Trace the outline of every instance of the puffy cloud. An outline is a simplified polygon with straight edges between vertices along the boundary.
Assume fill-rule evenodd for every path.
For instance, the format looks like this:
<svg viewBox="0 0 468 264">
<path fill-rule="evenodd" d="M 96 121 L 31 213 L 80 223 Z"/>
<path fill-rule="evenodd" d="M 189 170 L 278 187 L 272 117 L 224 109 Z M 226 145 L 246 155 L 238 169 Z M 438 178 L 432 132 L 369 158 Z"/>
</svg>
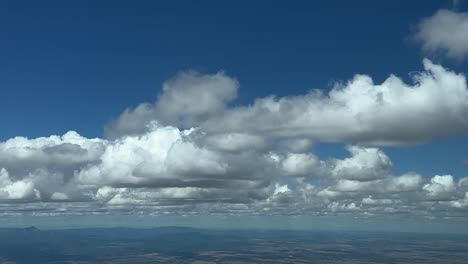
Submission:
<svg viewBox="0 0 468 264">
<path fill-rule="evenodd" d="M 292 195 L 291 189 L 286 184 L 282 185 L 276 183 L 273 190 L 273 193 L 266 199 L 266 203 L 270 205 L 277 205 L 281 204 L 284 205 L 284 204 L 288 205 L 294 201 Z"/>
<path fill-rule="evenodd" d="M 413 172 L 395 175 L 391 159 L 376 145 L 392 145 L 411 144 L 467 131 L 468 95 L 465 77 L 424 60 L 425 72 L 417 74 L 413 85 L 408 85 L 392 75 L 383 84 L 375 85 L 369 76 L 359 75 L 345 84 L 336 86 L 326 95 L 316 90 L 304 95 L 279 98 L 269 97 L 258 99 L 250 106 L 229 106 L 237 95 L 238 82 L 221 72 L 213 75 L 182 73 L 164 84 L 163 91 L 154 104 L 143 104 L 127 110 L 108 127 L 109 138 L 86 138 L 72 131 L 60 136 L 33 138 L 16 137 L 0 143 L 0 201 L 11 211 L 20 210 L 9 204 L 22 202 L 26 211 L 35 211 L 39 207 L 44 214 L 66 214 L 128 212 L 135 208 L 149 214 L 161 212 L 178 213 L 251 214 L 318 214 L 341 213 L 371 214 L 402 213 L 436 213 L 465 209 L 467 188 L 466 179 L 455 180 L 452 175 L 434 176 L 431 180 Z M 348 157 L 322 160 L 313 153 L 313 143 L 318 142 L 359 143 L 346 146 Z"/>
<path fill-rule="evenodd" d="M 209 119 L 223 111 L 228 103 L 237 97 L 238 82 L 234 79 L 221 72 L 211 75 L 204 75 L 194 72 L 183 72 L 163 84 L 162 92 L 154 104 L 144 103 L 139 105 L 133 109 L 128 109 L 116 120 L 109 125 L 106 130 L 108 136 L 114 138 L 124 134 L 136 134 L 141 133 L 151 126 L 151 121 L 157 119 L 160 123 L 179 126 L 192 126 Z"/>
<path fill-rule="evenodd" d="M 413 75 L 414 84 L 408 85 L 396 76 L 391 76 L 381 84 L 375 84 L 369 75 L 357 75 L 345 84 L 337 84 L 327 95 L 318 90 L 314 90 L 304 95 L 290 96 L 278 98 L 272 96 L 256 99 L 252 105 L 246 106 L 228 107 L 226 103 L 234 99 L 237 89 L 237 81 L 221 73 L 213 75 L 181 74 L 164 86 L 163 92 L 154 105 L 146 104 L 141 105 L 132 110 L 127 110 L 109 126 L 107 131 L 109 135 L 131 134 L 148 130 L 152 120 L 157 120 L 169 125 L 177 126 L 190 124 L 198 127 L 211 138 L 210 142 L 221 149 L 234 150 L 246 148 L 250 144 L 251 148 L 264 147 L 266 140 L 281 141 L 293 151 L 306 150 L 312 141 L 329 142 L 358 143 L 368 145 L 383 146 L 413 144 L 468 131 L 468 122 L 465 117 L 468 113 L 468 90 L 465 76 L 450 71 L 427 60 L 423 61 L 425 71 Z"/>
<path fill-rule="evenodd" d="M 450 58 L 460 60 L 465 58 L 468 54 L 468 13 L 461 13 L 443 9 L 438 11 L 432 16 L 424 19 L 418 24 L 415 38 L 422 43 L 423 49 L 428 52 L 434 53 L 435 52 L 441 52 Z"/>
<path fill-rule="evenodd" d="M 441 198 L 442 197 L 452 196 L 456 187 L 452 176 L 451 175 L 447 175 L 439 176 L 441 175 L 437 175 L 432 178 L 431 177 L 430 183 L 426 184 L 423 186 L 423 190 L 427 192 L 428 196 Z"/>
<path fill-rule="evenodd" d="M 314 176 L 315 173 L 316 175 L 318 170 L 320 165 L 320 161 L 314 155 L 301 153 L 291 153 L 286 156 L 282 162 L 282 168 L 286 174 L 290 176 Z"/>
<path fill-rule="evenodd" d="M 364 180 L 372 180 L 386 177 L 392 173 L 393 165 L 390 159 L 381 150 L 374 148 L 366 148 L 351 146 L 346 149 L 353 155 L 349 158 L 335 161 L 331 170 L 331 174 L 336 178 L 340 178 Z"/>
<path fill-rule="evenodd" d="M 468 207 L 468 192 L 466 192 L 464 197 L 462 198 L 463 199 L 453 200 L 449 202 L 452 207 L 457 208 L 464 208 Z"/>
<path fill-rule="evenodd" d="M 237 187 L 247 188 L 268 183 L 276 174 L 273 163 L 270 158 L 254 153 L 225 153 L 197 144 L 196 140 L 192 140 L 191 136 L 192 130 L 180 130 L 174 127 L 166 126 L 160 126 L 142 135 L 126 137 L 112 141 L 106 141 L 106 148 L 98 162 L 75 172 L 76 181 L 83 185 L 90 186 L 94 185 L 98 186 L 103 184 L 115 187 L 200 187 L 210 188 Z"/>
<path fill-rule="evenodd" d="M 72 182 L 74 179 L 74 172 L 84 167 L 97 162 L 105 150 L 105 140 L 99 139 L 90 139 L 82 137 L 75 132 L 69 132 L 62 136 L 54 136 L 29 139 L 22 137 L 16 137 L 0 143 L 0 167 L 6 171 L 8 176 L 3 176 L 4 191 L 9 193 L 8 197 L 11 198 L 27 200 L 35 199 L 48 200 L 56 200 L 58 196 L 54 193 L 68 192 L 73 199 L 81 200 L 87 198 Z"/>
<path fill-rule="evenodd" d="M 416 191 L 421 185 L 423 181 L 422 176 L 415 174 L 406 174 L 401 176 L 395 177 L 390 177 L 386 179 L 380 180 L 368 181 L 346 180 L 339 180 L 336 185 L 331 189 L 341 192 L 351 192 L 374 193 L 394 193 Z"/>
<path fill-rule="evenodd" d="M 269 97 L 258 99 L 250 106 L 230 108 L 221 115 L 213 117 L 200 125 L 208 133 L 226 133 L 226 131 L 240 133 L 259 134 L 271 137 L 287 138 L 302 137 L 313 141 L 358 143 L 378 146 L 399 145 L 420 143 L 434 138 L 467 132 L 468 123 L 464 117 L 468 112 L 468 91 L 465 76 L 448 71 L 439 65 L 432 64 L 429 60 L 424 60 L 425 71 L 414 75 L 415 85 L 408 85 L 395 76 L 391 76 L 381 84 L 375 84 L 369 76 L 359 75 L 344 85 L 337 85 L 326 95 L 316 89 L 305 95 L 293 96 L 279 98 Z"/>
<path fill-rule="evenodd" d="M 152 129 L 141 135 L 129 136 L 113 140 L 97 139 L 88 139 L 80 136 L 75 132 L 69 132 L 62 136 L 54 136 L 34 139 L 16 138 L 0 143 L 1 168 L 0 197 L 3 201 L 16 200 L 67 201 L 103 201 L 98 197 L 105 197 L 104 192 L 111 190 L 120 190 L 115 195 L 113 205 L 118 199 L 122 204 L 123 198 L 140 200 L 165 199 L 178 198 L 165 194 L 187 192 L 187 199 L 203 201 L 219 200 L 232 202 L 236 200 L 245 202 L 250 200 L 262 199 L 268 195 L 265 191 L 272 186 L 273 182 L 279 175 L 276 163 L 269 156 L 251 152 L 228 153 L 197 144 L 198 134 L 192 138 L 193 129 L 183 130 L 173 127 L 154 124 Z"/>
<path fill-rule="evenodd" d="M 465 189 L 465 187 L 468 191 L 468 177 L 464 177 L 464 178 L 459 179 L 458 185 L 459 187 Z"/>
<path fill-rule="evenodd" d="M 63 176 L 70 177 L 73 171 L 83 165 L 97 160 L 103 152 L 105 147 L 103 139 L 89 139 L 82 137 L 75 132 L 71 131 L 62 136 L 58 136 L 42 137 L 34 139 L 29 139 L 22 137 L 16 137 L 8 140 L 0 144 L 0 167 L 5 167 L 13 178 L 17 175 L 25 175 L 37 169 L 53 167 L 67 174 Z"/>
<path fill-rule="evenodd" d="M 10 179 L 8 171 L 3 168 L 0 171 L 0 200 L 32 200 L 40 198 L 40 192 L 34 188 L 34 183 L 27 179 L 13 181 Z"/>
<path fill-rule="evenodd" d="M 191 126 L 204 120 L 208 119 L 219 111 L 223 111 L 227 103 L 235 99 L 237 95 L 238 84 L 236 80 L 227 76 L 223 72 L 219 72 L 213 75 L 202 75 L 193 73 L 182 73 L 167 82 L 163 85 L 163 92 L 154 106 L 159 119 L 169 123 L 173 123 Z"/>
<path fill-rule="evenodd" d="M 451 176 L 436 176 L 428 182 L 420 175 L 412 173 L 395 176 L 392 171 L 392 162 L 381 149 L 357 146 L 347 146 L 350 156 L 340 159 L 321 160 L 312 153 L 277 152 L 267 149 L 226 151 L 211 147 L 203 137 L 208 136 L 195 129 L 181 130 L 175 127 L 154 124 L 150 130 L 140 135 L 128 136 L 113 140 L 84 138 L 72 131 L 64 135 L 33 139 L 19 138 L 0 143 L 0 154 L 4 157 L 16 157 L 3 160 L 0 176 L 0 202 L 7 204 L 21 202 L 32 205 L 40 201 L 41 212 L 48 215 L 117 212 L 126 212 L 135 206 L 146 212 L 237 214 L 316 214 L 341 213 L 399 213 L 424 208 L 450 208 L 457 210 L 465 206 L 464 193 L 456 189 L 464 186 L 465 179 L 460 179 L 457 187 Z M 18 166 L 21 161 L 32 162 L 19 171 Z M 34 206 L 27 206 L 31 212 L 35 212 Z M 71 158 L 65 160 L 58 152 Z"/>
</svg>

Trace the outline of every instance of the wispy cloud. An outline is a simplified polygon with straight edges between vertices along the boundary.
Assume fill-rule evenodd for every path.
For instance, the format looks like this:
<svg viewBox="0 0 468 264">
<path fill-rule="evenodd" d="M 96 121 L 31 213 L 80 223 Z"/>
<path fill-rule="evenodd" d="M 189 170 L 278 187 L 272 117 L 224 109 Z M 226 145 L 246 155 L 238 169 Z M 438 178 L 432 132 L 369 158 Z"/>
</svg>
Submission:
<svg viewBox="0 0 468 264">
<path fill-rule="evenodd" d="M 452 59 L 459 60 L 459 61 L 465 59 L 468 55 L 468 13 L 459 12 L 443 9 L 438 11 L 432 16 L 421 20 L 417 27 L 415 39 L 421 43 L 424 51 L 432 54 L 436 53 L 440 53 Z M 454 6 L 457 7 L 457 1 L 454 1 Z"/>
</svg>

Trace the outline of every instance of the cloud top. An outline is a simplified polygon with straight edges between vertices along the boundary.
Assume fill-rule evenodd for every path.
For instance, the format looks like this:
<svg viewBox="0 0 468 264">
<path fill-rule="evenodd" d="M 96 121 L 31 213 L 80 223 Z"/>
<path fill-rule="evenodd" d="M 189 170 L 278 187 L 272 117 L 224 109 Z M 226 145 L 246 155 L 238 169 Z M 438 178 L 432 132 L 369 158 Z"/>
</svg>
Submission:
<svg viewBox="0 0 468 264">
<path fill-rule="evenodd" d="M 313 90 L 303 95 L 280 97 L 271 96 L 257 99 L 250 105 L 230 107 L 225 104 L 235 98 L 238 84 L 234 79 L 220 73 L 204 76 L 192 73 L 182 74 L 164 85 L 163 91 L 155 104 L 142 104 L 133 109 L 128 109 L 107 129 L 110 135 L 122 135 L 134 132 L 144 132 L 154 120 L 175 126 L 187 125 L 199 127 L 208 134 L 208 141 L 226 149 L 244 148 L 245 144 L 264 148 L 266 140 L 274 138 L 291 142 L 309 141 L 333 142 L 379 146 L 390 146 L 416 144 L 468 131 L 468 90 L 465 76 L 448 70 L 426 59 L 422 62 L 425 70 L 413 75 L 413 84 L 407 84 L 393 74 L 380 84 L 375 84 L 371 77 L 366 75 L 357 75 L 345 84 L 338 84 L 326 94 L 319 90 Z M 230 146 L 225 146 L 228 141 Z"/>
</svg>

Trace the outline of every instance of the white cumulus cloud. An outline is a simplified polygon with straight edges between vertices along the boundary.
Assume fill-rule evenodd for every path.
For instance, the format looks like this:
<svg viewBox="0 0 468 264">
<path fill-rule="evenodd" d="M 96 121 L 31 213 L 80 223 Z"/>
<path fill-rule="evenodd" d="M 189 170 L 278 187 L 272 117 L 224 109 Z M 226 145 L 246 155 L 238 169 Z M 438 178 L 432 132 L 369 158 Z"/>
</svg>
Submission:
<svg viewBox="0 0 468 264">
<path fill-rule="evenodd" d="M 327 94 L 315 89 L 304 95 L 258 98 L 248 106 L 234 106 L 239 84 L 236 80 L 221 72 L 214 74 L 181 73 L 164 84 L 162 92 L 154 103 L 145 103 L 123 112 L 107 129 L 109 138 L 86 138 L 72 131 L 62 135 L 34 138 L 16 137 L 0 143 L 0 201 L 10 213 L 20 211 L 14 204 L 22 202 L 22 212 L 35 212 L 39 208 L 46 215 L 128 212 L 136 208 L 148 214 L 167 213 L 262 214 L 383 214 L 398 213 L 445 214 L 462 212 L 466 205 L 467 181 L 450 175 L 423 175 L 413 172 L 395 174 L 393 162 L 381 147 L 421 143 L 437 138 L 468 132 L 468 91 L 465 77 L 434 64 L 424 59 L 424 71 L 415 75 L 413 84 L 407 84 L 394 75 L 376 85 L 368 75 L 358 75 L 348 82 L 336 86 Z M 346 144 L 347 157 L 322 159 L 314 153 L 314 143 L 337 142 Z"/>
</svg>

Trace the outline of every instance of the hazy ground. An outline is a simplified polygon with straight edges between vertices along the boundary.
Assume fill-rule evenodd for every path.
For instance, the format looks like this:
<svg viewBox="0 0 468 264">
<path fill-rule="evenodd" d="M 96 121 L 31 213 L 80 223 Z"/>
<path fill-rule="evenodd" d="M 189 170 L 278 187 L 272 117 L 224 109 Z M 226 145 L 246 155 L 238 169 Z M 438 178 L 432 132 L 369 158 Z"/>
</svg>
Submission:
<svg viewBox="0 0 468 264">
<path fill-rule="evenodd" d="M 0 263 L 373 263 L 468 263 L 468 238 L 460 235 L 355 232 L 274 231 L 250 230 L 209 230 L 174 227 L 143 229 L 114 228 L 102 229 L 40 230 L 35 228 L 13 229 L 0 229 Z"/>
</svg>

